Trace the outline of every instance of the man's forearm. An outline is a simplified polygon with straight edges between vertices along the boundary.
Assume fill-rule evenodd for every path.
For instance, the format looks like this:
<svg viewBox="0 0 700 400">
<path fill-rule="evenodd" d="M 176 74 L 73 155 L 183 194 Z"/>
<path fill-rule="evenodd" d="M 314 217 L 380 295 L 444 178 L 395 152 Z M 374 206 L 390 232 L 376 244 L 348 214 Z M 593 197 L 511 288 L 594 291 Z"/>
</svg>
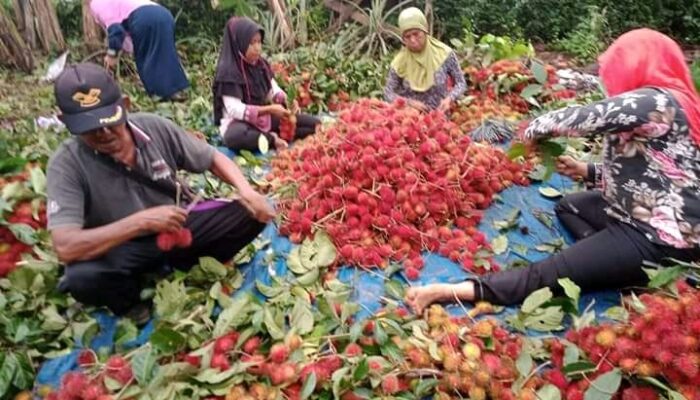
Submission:
<svg viewBox="0 0 700 400">
<path fill-rule="evenodd" d="M 236 163 L 221 153 L 216 150 L 212 165 L 210 169 L 211 172 L 224 181 L 236 187 L 243 196 L 246 192 L 255 191 L 250 185 Z"/>
<path fill-rule="evenodd" d="M 65 264 L 99 258 L 115 247 L 134 238 L 139 236 L 145 232 L 143 225 L 138 217 L 132 215 L 107 225 L 90 229 L 84 229 L 76 227 L 62 228 L 58 228 L 52 232 L 53 244 L 60 261 Z"/>
</svg>

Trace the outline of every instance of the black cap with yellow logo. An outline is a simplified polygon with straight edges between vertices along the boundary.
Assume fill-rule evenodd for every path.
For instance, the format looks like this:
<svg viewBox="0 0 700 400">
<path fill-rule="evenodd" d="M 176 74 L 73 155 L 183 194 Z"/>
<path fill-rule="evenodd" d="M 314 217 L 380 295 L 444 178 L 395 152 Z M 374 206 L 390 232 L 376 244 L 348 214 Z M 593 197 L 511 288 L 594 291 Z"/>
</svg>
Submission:
<svg viewBox="0 0 700 400">
<path fill-rule="evenodd" d="M 59 117 L 73 135 L 83 134 L 99 128 L 117 125 L 126 122 L 126 113 L 124 109 L 121 92 L 117 84 L 110 74 L 103 68 L 93 63 L 81 63 L 66 67 L 59 77 L 55 80 L 54 91 L 57 104 L 62 113 Z"/>
</svg>

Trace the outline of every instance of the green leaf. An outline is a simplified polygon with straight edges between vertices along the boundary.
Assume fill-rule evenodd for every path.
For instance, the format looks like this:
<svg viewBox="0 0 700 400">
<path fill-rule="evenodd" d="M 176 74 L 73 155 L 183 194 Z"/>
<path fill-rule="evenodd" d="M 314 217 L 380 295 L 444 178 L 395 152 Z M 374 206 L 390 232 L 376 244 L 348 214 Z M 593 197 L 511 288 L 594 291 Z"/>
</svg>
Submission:
<svg viewBox="0 0 700 400">
<path fill-rule="evenodd" d="M 258 138 L 258 148 L 261 154 L 264 155 L 268 153 L 269 149 L 269 142 L 266 136 L 261 134 L 260 134 Z"/>
<path fill-rule="evenodd" d="M 401 301 L 405 298 L 405 289 L 403 284 L 395 279 L 393 279 L 385 282 L 385 291 L 388 296 L 394 299 Z"/>
<path fill-rule="evenodd" d="M 219 261 L 212 257 L 201 257 L 199 260 L 199 266 L 203 272 L 215 278 L 211 280 L 219 280 L 224 278 L 227 276 L 229 269 Z"/>
<path fill-rule="evenodd" d="M 43 318 L 42 324 L 41 326 L 43 330 L 48 331 L 59 331 L 64 329 L 68 323 L 58 312 L 54 304 L 51 304 L 41 310 L 41 314 Z"/>
<path fill-rule="evenodd" d="M 313 372 L 308 375 L 303 384 L 300 394 L 300 399 L 304 400 L 305 399 L 309 398 L 314 391 L 316 387 L 317 379 L 315 372 Z"/>
<path fill-rule="evenodd" d="M 8 394 L 19 365 L 15 356 L 14 353 L 8 352 L 10 353 L 5 353 L 5 356 L 2 365 L 0 369 L 0 397 L 4 398 Z"/>
<path fill-rule="evenodd" d="M 566 366 L 574 363 L 579 361 L 580 355 L 580 350 L 576 345 L 572 344 L 567 344 L 565 348 L 563 359 L 563 364 Z"/>
<path fill-rule="evenodd" d="M 653 269 L 643 268 L 647 275 L 649 276 L 650 280 L 647 287 L 654 288 L 660 288 L 665 287 L 673 283 L 679 279 L 684 273 L 684 268 L 680 266 L 676 266 L 672 267 L 668 267 L 657 269 Z"/>
<path fill-rule="evenodd" d="M 294 273 L 299 275 L 308 272 L 310 268 L 304 266 L 301 260 L 300 251 L 300 247 L 298 246 L 291 250 L 287 259 L 287 265 L 288 269 Z"/>
<path fill-rule="evenodd" d="M 312 331 L 314 326 L 314 318 L 309 304 L 303 298 L 298 298 L 292 310 L 290 324 L 299 334 L 304 335 Z"/>
<path fill-rule="evenodd" d="M 416 386 L 414 393 L 416 397 L 420 399 L 426 397 L 432 393 L 434 388 L 438 385 L 439 381 L 436 379 L 433 378 L 429 379 L 422 379 Z"/>
<path fill-rule="evenodd" d="M 543 196 L 547 198 L 557 198 L 562 196 L 561 192 L 551 187 L 540 187 L 538 191 Z"/>
<path fill-rule="evenodd" d="M 520 96 L 525 99 L 532 99 L 537 96 L 541 94 L 543 90 L 543 86 L 540 84 L 531 84 L 527 86 L 521 91 Z"/>
<path fill-rule="evenodd" d="M 162 319 L 177 321 L 179 321 L 184 308 L 187 303 L 189 297 L 187 295 L 185 286 L 182 281 L 174 280 L 175 281 L 161 280 L 156 287 L 156 294 L 154 300 L 156 312 Z"/>
<path fill-rule="evenodd" d="M 528 352 L 522 351 L 516 361 L 516 368 L 519 373 L 521 377 L 527 377 L 530 373 L 534 367 L 534 362 L 531 356 Z"/>
<path fill-rule="evenodd" d="M 120 348 L 125 344 L 136 339 L 138 335 L 138 329 L 134 322 L 127 318 L 121 318 L 117 324 L 117 327 L 115 335 L 115 347 Z"/>
<path fill-rule="evenodd" d="M 186 343 L 186 338 L 178 332 L 172 329 L 165 327 L 160 327 L 153 332 L 149 340 L 155 349 L 161 353 L 167 355 L 175 353 L 184 347 Z"/>
<path fill-rule="evenodd" d="M 16 388 L 20 390 L 27 390 L 31 389 L 34 383 L 34 369 L 31 358 L 25 353 L 15 353 L 17 368 L 12 384 Z"/>
<path fill-rule="evenodd" d="M 517 227 L 519 218 L 521 214 L 521 210 L 517 208 L 510 211 L 505 220 L 497 220 L 493 222 L 493 226 L 497 229 L 501 231 L 506 231 Z"/>
<path fill-rule="evenodd" d="M 268 307 L 264 307 L 263 316 L 263 321 L 266 327 L 268 332 L 272 338 L 272 339 L 277 340 L 282 340 L 285 335 L 282 329 L 275 320 L 274 315 L 273 317 L 272 310 Z"/>
<path fill-rule="evenodd" d="M 558 307 L 547 307 L 542 309 L 535 313 L 531 314 L 524 318 L 523 322 L 526 327 L 537 331 L 546 332 L 561 330 L 564 329 L 562 325 L 565 314 L 561 307 L 557 306 Z"/>
<path fill-rule="evenodd" d="M 527 150 L 525 144 L 521 143 L 514 143 L 509 149 L 507 153 L 508 159 L 513 160 L 517 158 L 525 156 L 527 154 Z"/>
<path fill-rule="evenodd" d="M 640 300 L 634 292 L 632 292 L 630 296 L 631 300 L 626 301 L 630 304 L 630 305 L 637 313 L 642 314 L 646 313 L 647 308 L 645 304 Z"/>
<path fill-rule="evenodd" d="M 504 235 L 499 235 L 491 241 L 491 245 L 493 253 L 497 255 L 499 255 L 503 253 L 507 250 L 508 246 L 508 238 Z"/>
<path fill-rule="evenodd" d="M 558 280 L 559 285 L 563 288 L 565 293 L 574 303 L 578 309 L 578 305 L 580 298 L 581 290 L 579 286 L 574 283 L 570 278 L 563 278 Z"/>
<path fill-rule="evenodd" d="M 548 79 L 548 75 L 545 67 L 543 63 L 537 60 L 533 60 L 531 68 L 533 75 L 539 84 L 543 85 L 546 84 Z"/>
<path fill-rule="evenodd" d="M 367 375 L 369 372 L 369 364 L 366 358 L 363 358 L 358 364 L 353 373 L 353 379 L 356 381 L 360 381 L 364 379 Z"/>
<path fill-rule="evenodd" d="M 273 298 L 277 296 L 286 291 L 286 288 L 280 285 L 276 286 L 269 286 L 264 284 L 258 280 L 256 280 L 255 284 L 258 291 L 264 296 L 268 298 Z"/>
<path fill-rule="evenodd" d="M 340 393 L 344 378 L 348 375 L 349 371 L 349 367 L 344 367 L 337 370 L 333 373 L 331 377 L 333 394 L 335 399 L 339 398 Z"/>
<path fill-rule="evenodd" d="M 8 225 L 8 227 L 15 237 L 20 241 L 30 246 L 37 244 L 36 231 L 30 226 L 26 224 L 22 223 L 12 224 Z"/>
<path fill-rule="evenodd" d="M 310 286 L 314 284 L 318 281 L 320 274 L 320 268 L 315 268 L 305 273 L 297 278 L 296 281 L 299 285 L 306 287 Z"/>
<path fill-rule="evenodd" d="M 553 295 L 551 289 L 545 287 L 531 293 L 524 301 L 521 307 L 521 311 L 524 313 L 530 313 L 543 305 L 547 302 L 552 299 Z"/>
<path fill-rule="evenodd" d="M 152 348 L 148 347 L 137 352 L 132 359 L 131 363 L 134 376 L 140 385 L 145 386 L 149 383 L 153 375 L 157 360 Z"/>
<path fill-rule="evenodd" d="M 360 322 L 355 322 L 351 327 L 349 332 L 350 338 L 349 337 L 350 342 L 356 342 L 362 334 L 364 328 L 364 324 Z"/>
<path fill-rule="evenodd" d="M 584 396 L 584 400 L 610 400 L 614 394 L 618 391 L 621 383 L 622 377 L 621 371 L 618 369 L 615 369 L 597 377 L 591 384 Z"/>
<path fill-rule="evenodd" d="M 657 379 L 652 377 L 641 377 L 640 379 L 647 382 L 656 387 L 666 392 L 666 394 L 669 400 L 688 400 L 680 393 L 674 390 Z"/>
<path fill-rule="evenodd" d="M 324 231 L 316 231 L 314 238 L 314 242 L 317 248 L 317 253 L 315 259 L 316 265 L 321 268 L 327 267 L 331 265 L 335 260 L 337 256 L 336 248 L 331 239 L 329 235 Z"/>
<path fill-rule="evenodd" d="M 561 400 L 561 393 L 558 387 L 551 384 L 547 384 L 537 391 L 536 396 L 538 400 Z"/>
<path fill-rule="evenodd" d="M 629 320 L 629 313 L 624 307 L 618 306 L 614 306 L 607 309 L 603 314 L 604 317 L 617 321 L 625 323 Z"/>
<path fill-rule="evenodd" d="M 220 313 L 214 327 L 212 334 L 214 337 L 218 337 L 228 332 L 231 328 L 235 328 L 244 323 L 248 315 L 250 298 L 249 296 L 241 295 L 234 298 L 233 302 Z"/>
<path fill-rule="evenodd" d="M 42 194 L 46 194 L 46 185 L 47 181 L 44 173 L 41 168 L 35 167 L 30 170 L 30 180 L 32 188 L 35 193 Z"/>
<path fill-rule="evenodd" d="M 566 365 L 562 368 L 562 372 L 568 376 L 573 376 L 586 373 L 592 372 L 596 370 L 597 368 L 596 364 L 592 363 L 588 361 L 580 361 L 572 363 Z"/>
<path fill-rule="evenodd" d="M 388 336 L 385 331 L 380 322 L 381 321 L 375 321 L 374 332 L 374 337 L 376 341 L 380 346 L 384 345 L 387 341 L 388 340 Z"/>
</svg>

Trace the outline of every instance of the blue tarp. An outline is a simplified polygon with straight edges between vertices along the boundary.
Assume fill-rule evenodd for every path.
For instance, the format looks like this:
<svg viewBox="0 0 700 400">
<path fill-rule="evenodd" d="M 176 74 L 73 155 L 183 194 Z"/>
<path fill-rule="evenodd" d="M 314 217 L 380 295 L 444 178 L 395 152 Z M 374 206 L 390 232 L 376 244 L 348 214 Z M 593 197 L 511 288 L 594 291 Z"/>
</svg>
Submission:
<svg viewBox="0 0 700 400">
<path fill-rule="evenodd" d="M 493 225 L 494 221 L 503 220 L 515 209 L 521 210 L 520 225 L 529 228 L 526 234 L 517 229 L 507 232 L 510 250 L 496 257 L 497 262 L 504 268 L 517 259 L 535 262 L 547 257 L 549 253 L 536 251 L 535 246 L 562 237 L 570 244 L 572 239 L 554 217 L 553 208 L 555 201 L 542 196 L 538 191 L 542 184 L 537 183 L 526 187 L 511 187 L 500 194 L 500 199 L 487 210 L 479 228 L 491 239 L 499 235 Z M 349 267 L 340 268 L 338 276 L 340 280 L 350 284 L 354 289 L 353 300 L 363 305 L 356 318 L 365 318 L 383 306 L 379 300 L 384 293 L 384 281 L 380 271 L 372 273 Z M 285 257 L 291 247 L 291 243 L 284 237 L 279 236 L 275 226 L 271 225 L 263 232 L 264 238 L 269 239 L 274 252 L 280 256 L 272 272 L 263 262 L 263 252 L 259 253 L 251 263 L 241 268 L 246 279 L 240 291 L 255 291 L 255 281 L 259 280 L 264 283 L 269 283 L 271 273 L 279 275 L 286 274 Z M 431 283 L 460 282 L 469 276 L 460 266 L 437 254 L 424 254 L 425 266 L 418 281 L 405 281 L 410 285 L 423 285 Z M 71 354 L 45 362 L 37 376 L 37 385 L 59 386 L 61 375 L 68 371 L 77 368 L 76 358 L 79 350 L 75 350 Z M 99 312 L 95 314 L 101 328 L 100 333 L 93 341 L 90 347 L 97 351 L 112 349 L 118 319 L 107 313 Z M 619 292 L 603 292 L 582 296 L 581 307 L 585 307 L 594 300 L 594 309 L 598 315 L 611 306 L 619 304 Z M 564 192 L 571 188 L 571 180 L 555 173 L 545 185 Z M 552 217 L 554 224 L 550 229 L 533 216 L 536 211 L 548 212 Z M 147 341 L 153 326 L 152 320 L 140 333 L 132 345 L 137 346 Z M 518 254 L 511 249 L 520 243 L 530 250 L 524 255 Z M 464 311 L 461 306 L 453 305 L 447 308 L 452 314 L 458 314 Z M 516 311 L 518 307 L 510 307 L 496 317 L 502 318 Z"/>
</svg>

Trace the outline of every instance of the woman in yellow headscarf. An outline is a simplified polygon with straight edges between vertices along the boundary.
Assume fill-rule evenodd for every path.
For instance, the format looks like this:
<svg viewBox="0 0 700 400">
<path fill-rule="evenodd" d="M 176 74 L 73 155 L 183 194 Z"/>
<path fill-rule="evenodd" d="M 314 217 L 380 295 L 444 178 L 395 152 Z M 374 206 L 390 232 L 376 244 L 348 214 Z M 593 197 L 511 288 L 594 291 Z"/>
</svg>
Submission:
<svg viewBox="0 0 700 400">
<path fill-rule="evenodd" d="M 463 94 L 466 89 L 466 83 L 455 53 L 452 49 L 429 34 L 427 20 L 424 14 L 418 8 L 412 7 L 403 10 L 399 16 L 398 23 L 404 46 L 392 61 L 384 93 L 386 100 L 391 102 L 398 98 L 405 98 L 409 105 L 421 111 L 428 111 L 436 109 L 447 111 L 453 102 Z M 453 86 L 449 89 L 449 81 L 451 77 Z"/>
</svg>

